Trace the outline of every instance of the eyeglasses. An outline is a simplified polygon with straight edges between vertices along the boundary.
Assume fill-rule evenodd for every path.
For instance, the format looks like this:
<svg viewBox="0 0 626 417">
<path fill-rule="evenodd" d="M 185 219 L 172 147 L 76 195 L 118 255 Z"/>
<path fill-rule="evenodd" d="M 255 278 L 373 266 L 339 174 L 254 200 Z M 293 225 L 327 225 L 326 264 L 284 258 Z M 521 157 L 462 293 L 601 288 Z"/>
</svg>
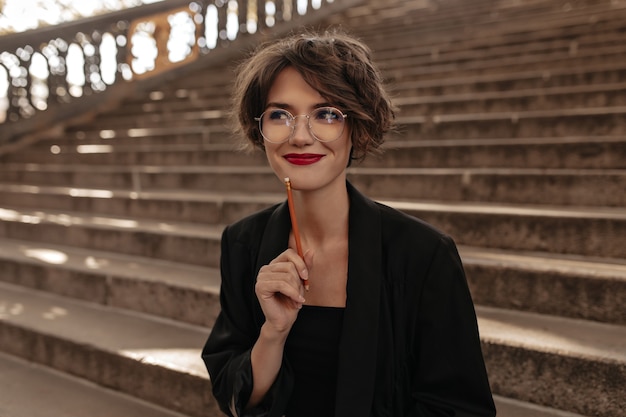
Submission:
<svg viewBox="0 0 626 417">
<path fill-rule="evenodd" d="M 314 109 L 311 113 L 295 116 L 286 110 L 275 108 L 268 109 L 259 116 L 254 119 L 259 122 L 259 128 L 262 135 L 267 142 L 278 144 L 283 143 L 290 139 L 294 134 L 296 126 L 296 119 L 301 116 L 307 118 L 307 123 L 309 131 L 314 138 L 321 142 L 330 142 L 338 139 L 343 133 L 347 116 L 337 109 L 333 107 L 323 107 Z"/>
</svg>

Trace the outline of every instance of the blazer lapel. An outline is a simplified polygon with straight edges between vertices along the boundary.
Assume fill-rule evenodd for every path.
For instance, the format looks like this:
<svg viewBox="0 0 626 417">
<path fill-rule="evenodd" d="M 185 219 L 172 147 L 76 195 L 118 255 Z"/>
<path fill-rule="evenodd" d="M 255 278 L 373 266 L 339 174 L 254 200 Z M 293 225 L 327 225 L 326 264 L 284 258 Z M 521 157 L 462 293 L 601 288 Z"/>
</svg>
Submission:
<svg viewBox="0 0 626 417">
<path fill-rule="evenodd" d="M 338 380 L 336 410 L 335 415 L 345 417 L 361 417 L 370 415 L 376 374 L 378 339 L 378 330 L 381 284 L 383 275 L 381 253 L 381 226 L 380 211 L 374 202 L 364 197 L 348 183 L 350 199 L 349 230 L 349 249 L 347 295 L 347 305 L 344 313 L 343 332 L 339 348 Z"/>
</svg>

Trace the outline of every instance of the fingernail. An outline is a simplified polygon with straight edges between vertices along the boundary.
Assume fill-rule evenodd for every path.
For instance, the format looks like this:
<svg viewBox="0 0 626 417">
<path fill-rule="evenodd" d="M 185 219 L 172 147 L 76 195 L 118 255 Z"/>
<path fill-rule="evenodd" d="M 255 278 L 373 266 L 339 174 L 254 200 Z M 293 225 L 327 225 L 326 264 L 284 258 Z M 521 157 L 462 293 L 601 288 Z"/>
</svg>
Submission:
<svg viewBox="0 0 626 417">
<path fill-rule="evenodd" d="M 309 270 L 305 269 L 301 271 L 301 277 L 304 279 L 308 279 L 308 271 Z"/>
</svg>

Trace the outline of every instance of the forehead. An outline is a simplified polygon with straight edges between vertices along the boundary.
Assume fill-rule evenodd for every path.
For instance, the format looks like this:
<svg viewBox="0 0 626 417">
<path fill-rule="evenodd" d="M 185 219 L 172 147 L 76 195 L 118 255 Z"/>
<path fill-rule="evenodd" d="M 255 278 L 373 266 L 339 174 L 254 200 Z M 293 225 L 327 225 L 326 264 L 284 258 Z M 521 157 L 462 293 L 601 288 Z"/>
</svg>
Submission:
<svg viewBox="0 0 626 417">
<path fill-rule="evenodd" d="M 278 73 L 269 90 L 267 100 L 267 104 L 284 104 L 292 106 L 313 106 L 325 102 L 320 92 L 307 83 L 300 73 L 294 67 L 286 67 Z"/>
</svg>

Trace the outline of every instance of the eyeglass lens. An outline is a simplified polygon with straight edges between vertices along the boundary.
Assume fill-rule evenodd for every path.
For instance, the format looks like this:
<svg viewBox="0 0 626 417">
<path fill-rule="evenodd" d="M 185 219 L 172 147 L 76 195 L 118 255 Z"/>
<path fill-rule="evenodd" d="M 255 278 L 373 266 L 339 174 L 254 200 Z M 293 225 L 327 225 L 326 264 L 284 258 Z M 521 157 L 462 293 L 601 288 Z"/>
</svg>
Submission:
<svg viewBox="0 0 626 417">
<path fill-rule="evenodd" d="M 309 115 L 294 116 L 284 109 L 269 109 L 264 112 L 259 119 L 259 124 L 261 132 L 265 140 L 274 143 L 280 143 L 289 139 L 295 130 L 297 117 L 306 117 L 309 129 L 311 133 L 318 141 L 325 142 L 333 141 L 339 138 L 343 132 L 345 121 L 345 117 L 341 111 L 335 108 L 329 107 L 324 107 L 313 110 Z"/>
</svg>

